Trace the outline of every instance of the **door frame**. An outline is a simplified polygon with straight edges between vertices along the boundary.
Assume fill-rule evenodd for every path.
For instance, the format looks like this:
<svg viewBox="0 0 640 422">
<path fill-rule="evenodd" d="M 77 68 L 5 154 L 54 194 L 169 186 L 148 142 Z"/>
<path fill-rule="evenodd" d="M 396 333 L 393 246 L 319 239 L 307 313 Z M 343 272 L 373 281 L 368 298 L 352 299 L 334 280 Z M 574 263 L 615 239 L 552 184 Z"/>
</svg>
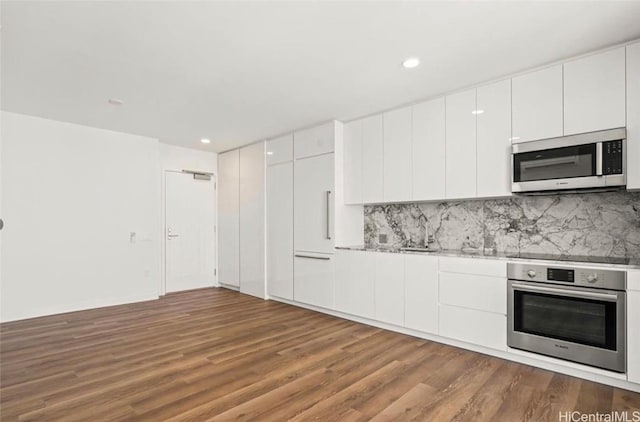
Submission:
<svg viewBox="0 0 640 422">
<path fill-rule="evenodd" d="M 160 297 L 167 294 L 166 283 L 167 278 L 166 275 L 167 233 L 166 216 L 167 194 L 167 186 L 166 179 L 168 173 L 177 173 L 184 174 L 183 170 L 163 169 L 161 176 L 161 224 L 160 231 L 161 241 L 160 274 L 159 289 L 158 293 Z M 219 287 L 218 274 L 218 201 L 217 178 L 217 172 L 203 172 L 211 175 L 211 180 L 214 184 L 214 195 L 215 199 L 214 210 L 215 215 L 214 218 L 215 223 L 214 236 L 214 241 L 215 255 L 214 260 L 215 270 L 213 287 Z"/>
</svg>

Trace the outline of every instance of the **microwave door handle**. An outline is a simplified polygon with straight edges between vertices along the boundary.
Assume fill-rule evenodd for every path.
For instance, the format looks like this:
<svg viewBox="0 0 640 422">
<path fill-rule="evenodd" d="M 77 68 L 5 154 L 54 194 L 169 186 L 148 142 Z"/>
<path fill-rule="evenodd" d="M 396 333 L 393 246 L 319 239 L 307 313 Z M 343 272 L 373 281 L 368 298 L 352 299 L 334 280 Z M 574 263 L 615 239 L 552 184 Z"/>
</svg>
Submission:
<svg viewBox="0 0 640 422">
<path fill-rule="evenodd" d="M 535 168 L 546 167 L 555 165 L 566 164 L 576 164 L 578 160 L 578 156 L 568 156 L 566 157 L 559 157 L 553 158 L 541 159 L 534 161 L 522 162 L 520 167 L 524 170 Z"/>
<path fill-rule="evenodd" d="M 596 142 L 596 175 L 598 176 L 602 176 L 603 174 L 603 168 L 602 170 L 603 162 L 603 149 L 602 151 L 603 146 L 602 142 L 598 142 L 597 144 Z"/>
<path fill-rule="evenodd" d="M 517 290 L 524 291 L 546 293 L 554 294 L 559 296 L 579 298 L 590 299 L 600 299 L 608 301 L 617 301 L 617 296 L 613 294 L 590 292 L 577 291 L 537 286 L 531 286 L 513 283 L 512 287 Z"/>
</svg>

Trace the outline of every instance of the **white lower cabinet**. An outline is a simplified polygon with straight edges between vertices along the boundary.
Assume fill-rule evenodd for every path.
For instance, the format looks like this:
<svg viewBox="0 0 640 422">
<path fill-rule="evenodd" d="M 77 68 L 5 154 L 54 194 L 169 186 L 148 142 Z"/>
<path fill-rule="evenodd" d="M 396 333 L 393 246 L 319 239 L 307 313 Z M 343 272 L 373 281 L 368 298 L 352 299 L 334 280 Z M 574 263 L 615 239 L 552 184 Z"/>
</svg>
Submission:
<svg viewBox="0 0 640 422">
<path fill-rule="evenodd" d="M 627 369 L 628 381 L 640 384 L 640 270 L 628 271 L 627 276 L 628 291 L 627 294 L 627 332 L 628 336 L 627 341 L 628 346 L 627 351 Z"/>
<path fill-rule="evenodd" d="M 439 287 L 439 335 L 450 338 L 494 349 L 507 350 L 506 339 L 507 324 L 506 311 L 507 290 L 506 267 L 505 261 L 482 260 L 470 258 L 440 258 Z"/>
<path fill-rule="evenodd" d="M 507 349 L 506 341 L 507 323 L 506 315 L 441 304 L 439 308 L 439 335 L 461 341 L 486 347 L 506 351 Z"/>
<path fill-rule="evenodd" d="M 329 254 L 309 253 L 296 253 L 294 260 L 294 300 L 303 303 L 330 309 L 334 309 L 334 256 Z"/>
<path fill-rule="evenodd" d="M 405 327 L 432 334 L 438 334 L 438 258 L 430 256 L 408 255 L 405 258 Z"/>
<path fill-rule="evenodd" d="M 404 260 L 405 256 L 403 254 L 387 253 L 382 252 L 380 253 L 373 253 L 375 260 L 375 319 L 379 321 L 401 326 L 404 325 Z"/>
<path fill-rule="evenodd" d="M 372 319 L 375 318 L 375 299 L 374 295 L 375 289 L 374 283 L 375 277 L 375 255 L 369 252 L 363 251 L 337 250 L 335 254 L 335 304 L 336 310 L 354 315 Z"/>
<path fill-rule="evenodd" d="M 440 273 L 439 280 L 439 299 L 441 304 L 458 306 L 488 312 L 506 314 L 506 309 L 507 291 L 506 287 L 507 281 L 503 278 L 480 275 L 476 275 L 452 273 Z"/>
</svg>

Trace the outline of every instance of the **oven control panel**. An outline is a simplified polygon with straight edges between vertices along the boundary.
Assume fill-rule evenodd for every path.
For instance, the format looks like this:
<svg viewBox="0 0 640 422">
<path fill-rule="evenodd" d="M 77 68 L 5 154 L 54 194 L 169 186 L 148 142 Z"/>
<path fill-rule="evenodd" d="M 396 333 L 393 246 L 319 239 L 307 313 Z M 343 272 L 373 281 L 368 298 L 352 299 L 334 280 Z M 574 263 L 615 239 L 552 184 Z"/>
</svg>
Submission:
<svg viewBox="0 0 640 422">
<path fill-rule="evenodd" d="M 604 289 L 621 290 L 626 290 L 626 271 L 591 268 L 578 268 L 555 266 L 538 265 L 523 263 L 507 263 L 507 270 L 508 278 L 512 280 L 580 286 Z"/>
</svg>

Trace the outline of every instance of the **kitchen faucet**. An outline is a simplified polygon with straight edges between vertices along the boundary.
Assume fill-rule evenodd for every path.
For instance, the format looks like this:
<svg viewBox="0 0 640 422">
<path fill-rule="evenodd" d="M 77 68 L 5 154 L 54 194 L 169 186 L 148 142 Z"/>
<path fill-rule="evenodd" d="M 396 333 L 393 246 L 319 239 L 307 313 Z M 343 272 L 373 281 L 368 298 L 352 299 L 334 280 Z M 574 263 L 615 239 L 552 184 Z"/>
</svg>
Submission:
<svg viewBox="0 0 640 422">
<path fill-rule="evenodd" d="M 424 219 L 425 230 L 424 239 L 424 247 L 427 248 L 430 246 L 428 245 L 435 242 L 434 238 L 432 234 L 430 234 L 428 220 L 424 214 L 420 214 L 418 221 L 422 219 Z"/>
</svg>

